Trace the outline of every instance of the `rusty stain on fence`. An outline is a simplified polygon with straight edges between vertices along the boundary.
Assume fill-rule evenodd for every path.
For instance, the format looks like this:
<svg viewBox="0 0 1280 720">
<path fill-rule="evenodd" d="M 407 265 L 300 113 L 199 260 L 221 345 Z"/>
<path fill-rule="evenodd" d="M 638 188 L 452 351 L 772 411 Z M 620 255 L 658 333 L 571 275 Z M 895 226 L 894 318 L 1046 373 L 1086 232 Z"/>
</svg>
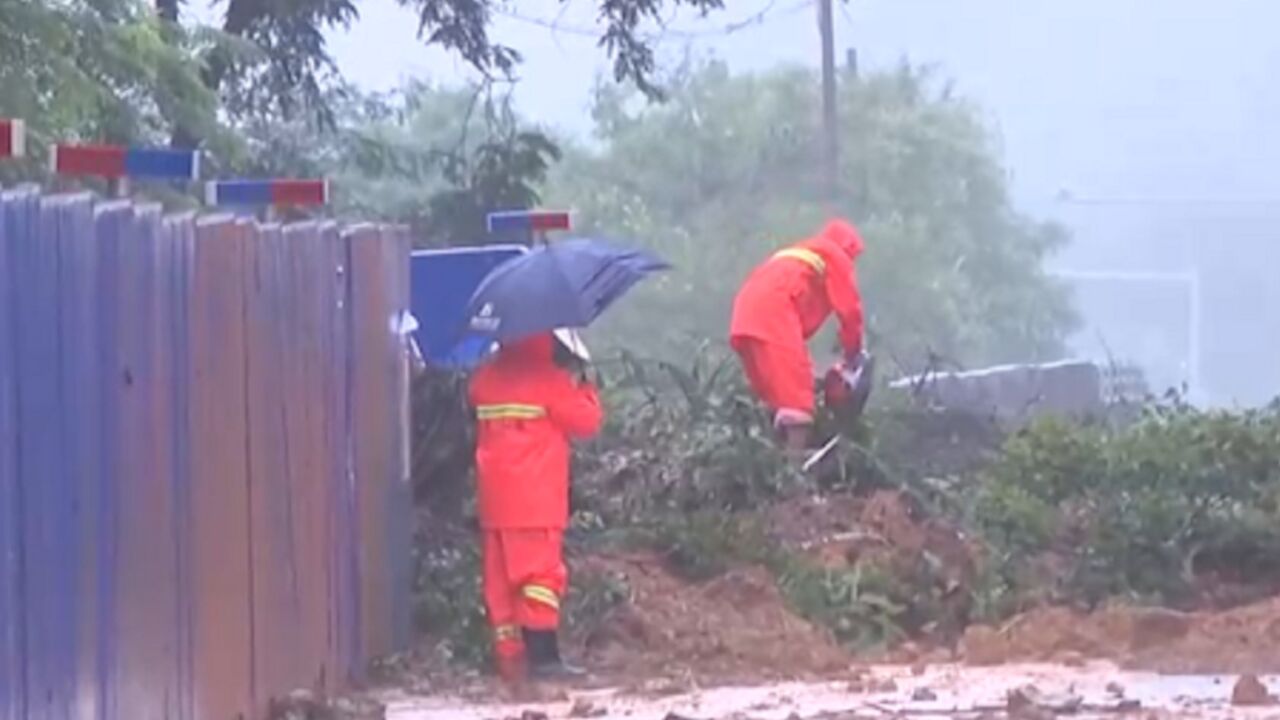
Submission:
<svg viewBox="0 0 1280 720">
<path fill-rule="evenodd" d="M 279 227 L 225 217 L 163 216 L 157 207 L 17 190 L 0 195 L 0 720 L 63 718 L 216 720 L 260 717 L 270 698 L 297 688 L 334 691 L 359 678 L 371 659 L 398 649 L 408 637 L 409 545 L 405 353 L 392 321 L 408 304 L 408 238 L 397 228 L 310 223 Z"/>
</svg>

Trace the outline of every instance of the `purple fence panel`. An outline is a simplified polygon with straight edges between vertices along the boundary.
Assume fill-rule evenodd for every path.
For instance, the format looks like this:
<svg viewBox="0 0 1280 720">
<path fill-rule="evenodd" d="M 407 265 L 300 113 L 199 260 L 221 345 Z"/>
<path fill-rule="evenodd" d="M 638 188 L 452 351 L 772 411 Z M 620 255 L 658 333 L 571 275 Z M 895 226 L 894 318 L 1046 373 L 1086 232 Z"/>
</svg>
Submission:
<svg viewBox="0 0 1280 720">
<path fill-rule="evenodd" d="M 162 321 L 164 272 L 161 262 L 161 222 L 158 207 L 132 209 L 127 217 L 128 235 L 117 245 L 116 352 L 114 390 L 117 412 L 114 437 L 117 447 L 117 540 L 114 629 L 116 696 L 122 716 L 149 718 L 171 718 L 178 703 L 176 650 L 175 565 L 173 508 L 168 477 L 173 428 L 165 419 L 168 377 L 171 369 L 166 357 L 167 329 Z"/>
<path fill-rule="evenodd" d="M 290 450 L 286 418 L 287 376 L 291 369 L 285 361 L 290 326 L 282 260 L 288 249 L 279 226 L 268 226 L 259 230 L 246 255 L 247 275 L 252 280 L 247 296 L 249 427 L 253 563 L 254 664 L 258 688 L 311 687 L 311 681 L 305 664 L 301 603 L 294 516 L 295 478 L 290 471 Z"/>
<path fill-rule="evenodd" d="M 406 346 L 398 349 L 400 370 L 387 401 L 395 418 L 391 431 L 396 462 L 392 469 L 384 505 L 388 509 L 384 521 L 387 536 L 385 561 L 391 566 L 391 587 L 384 589 L 390 595 L 391 615 L 382 621 L 391 623 L 392 644 L 386 651 L 402 651 L 408 648 L 412 631 L 413 564 L 411 551 L 415 518 L 411 470 L 412 443 L 411 428 L 411 349 Z M 406 227 L 384 227 L 380 247 L 383 275 L 389 278 L 386 289 L 397 312 L 408 312 L 411 300 L 411 288 L 409 264 L 412 242 Z"/>
<path fill-rule="evenodd" d="M 100 484 L 96 491 L 93 526 L 97 542 L 91 564 L 94 570 L 92 629 L 95 635 L 92 651 L 97 677 L 95 705 L 102 720 L 119 720 L 128 717 L 127 708 L 121 708 L 117 690 L 120 675 L 117 621 L 117 601 L 121 488 L 126 479 L 121 477 L 122 465 L 120 392 L 119 356 L 120 248 L 130 240 L 132 209 L 123 203 L 113 203 L 95 208 L 93 241 L 98 247 L 96 282 L 96 351 L 93 357 L 97 365 L 95 376 L 100 417 L 98 451 Z"/>
<path fill-rule="evenodd" d="M 189 333 L 191 503 L 193 628 L 193 668 L 196 717 L 216 718 L 253 717 L 254 702 L 250 579 L 246 415 L 245 409 L 244 248 L 249 226 L 224 217 L 202 220 L 198 225 L 192 252 Z"/>
<path fill-rule="evenodd" d="M 23 548 L 22 493 L 19 459 L 18 414 L 18 353 L 16 320 L 22 309 L 15 284 L 18 269 L 16 261 L 21 245 L 30 243 L 36 200 L 34 193 L 27 191 L 15 191 L 0 194 L 0 720 L 17 720 L 27 716 L 26 671 L 26 633 L 23 588 Z"/>
<path fill-rule="evenodd" d="M 167 247 L 162 261 L 166 267 L 167 282 L 162 292 L 168 311 L 165 317 L 172 348 L 168 356 L 173 440 L 170 457 L 169 477 L 173 519 L 175 632 L 174 636 L 177 702 L 174 717 L 180 720 L 195 720 L 194 633 L 195 605 L 194 585 L 193 524 L 191 450 L 191 428 L 190 399 L 193 375 L 190 354 L 190 330 L 192 261 L 196 226 L 193 216 L 165 218 L 163 234 Z"/>
<path fill-rule="evenodd" d="M 62 349 L 58 327 L 60 300 L 57 206 L 64 198 L 42 199 L 27 237 L 10 247 L 19 311 L 15 317 L 18 384 L 18 455 L 21 501 L 23 599 L 24 603 L 27 718 L 71 718 L 75 689 L 76 643 L 75 580 L 78 565 L 74 556 L 76 529 L 69 521 L 74 508 L 74 497 L 61 440 L 66 414 L 60 384 Z"/>
<path fill-rule="evenodd" d="M 405 409 L 399 400 L 407 389 L 407 346 L 397 329 L 400 314 L 407 306 L 407 277 L 404 264 L 394 259 L 409 252 L 404 233 L 363 225 L 345 234 L 349 262 L 350 336 L 349 349 L 352 449 L 356 477 L 359 541 L 351 544 L 360 550 L 361 657 L 391 653 L 407 637 L 408 603 L 396 603 L 397 596 L 408 591 L 408 568 L 391 549 L 408 544 L 411 501 L 402 427 Z"/>
<path fill-rule="evenodd" d="M 269 227 L 227 218 L 161 217 L 158 207 L 115 202 L 95 206 L 87 196 L 41 197 L 31 191 L 0 194 L 0 718 L 192 719 L 264 717 L 270 700 L 299 687 L 338 691 L 361 677 L 373 656 L 401 647 L 407 637 L 409 496 L 406 475 L 406 351 L 390 323 L 406 304 L 408 251 L 403 231 L 363 227 L 344 235 L 333 223 Z"/>
<path fill-rule="evenodd" d="M 332 625 L 332 567 L 329 550 L 331 500 L 326 472 L 326 446 L 323 428 L 323 397 L 318 377 L 321 364 L 320 327 L 324 309 L 318 301 L 318 289 L 325 280 L 316 264 L 318 239 L 305 225 L 285 228 L 280 280 L 286 299 L 281 305 L 280 320 L 290 372 L 285 385 L 289 478 L 293 491 L 294 544 L 298 574 L 300 619 L 303 636 L 300 653 L 309 687 L 325 687 L 337 679 Z"/>
<path fill-rule="evenodd" d="M 96 559 L 100 537 L 98 510 L 103 486 L 102 445 L 106 420 L 102 411 L 103 376 L 98 357 L 100 330 L 98 314 L 101 297 L 99 290 L 99 244 L 94 232 L 94 212 L 91 198 L 85 195 L 57 204 L 61 299 L 59 328 L 61 349 L 61 391 L 64 401 L 62 444 L 74 501 L 72 516 L 66 520 L 68 530 L 75 533 L 73 551 L 78 561 L 70 567 L 76 572 L 75 619 L 77 638 L 75 716 L 98 717 L 98 693 L 94 691 L 99 677 L 99 614 L 97 589 L 100 570 Z"/>
<path fill-rule="evenodd" d="M 322 277 L 327 280 L 321 287 L 321 306 L 326 314 L 322 337 L 326 361 L 324 367 L 324 388 L 328 421 L 326 429 L 330 467 L 331 491 L 335 500 L 333 511 L 334 533 L 331 538 L 336 588 L 336 649 L 343 680 L 362 677 L 364 669 L 360 653 L 361 600 L 360 596 L 359 520 L 355 467 L 352 446 L 354 433 L 351 407 L 352 375 L 349 361 L 350 307 L 349 286 L 350 268 L 339 228 L 330 222 L 319 226 Z"/>
</svg>

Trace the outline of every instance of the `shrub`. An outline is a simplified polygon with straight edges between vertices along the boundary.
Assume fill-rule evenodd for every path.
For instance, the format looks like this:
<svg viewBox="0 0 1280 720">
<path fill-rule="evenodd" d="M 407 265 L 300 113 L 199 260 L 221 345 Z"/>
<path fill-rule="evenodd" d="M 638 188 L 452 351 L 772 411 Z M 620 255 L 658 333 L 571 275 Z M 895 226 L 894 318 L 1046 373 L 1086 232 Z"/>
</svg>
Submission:
<svg viewBox="0 0 1280 720">
<path fill-rule="evenodd" d="M 1280 543 L 1280 412 L 1275 408 L 1234 413 L 1200 411 L 1175 402 L 1153 406 L 1134 425 L 1118 429 L 1074 425 L 1052 420 L 1041 421 L 1009 440 L 1002 457 L 984 472 L 976 506 L 975 523 L 995 549 L 1003 567 L 995 583 L 1015 587 L 1045 580 L 1046 573 L 1059 575 L 1050 599 L 1096 602 L 1114 595 L 1183 605 L 1194 600 L 1196 576 L 1250 565 L 1256 581 L 1280 572 L 1274 553 Z"/>
</svg>

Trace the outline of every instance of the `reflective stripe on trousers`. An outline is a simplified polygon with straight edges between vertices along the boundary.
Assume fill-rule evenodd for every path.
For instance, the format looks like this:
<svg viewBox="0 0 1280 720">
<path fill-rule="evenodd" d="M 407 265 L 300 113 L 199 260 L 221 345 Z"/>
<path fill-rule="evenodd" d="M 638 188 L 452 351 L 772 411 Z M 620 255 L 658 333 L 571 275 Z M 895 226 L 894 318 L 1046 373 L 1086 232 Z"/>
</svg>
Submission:
<svg viewBox="0 0 1280 720">
<path fill-rule="evenodd" d="M 526 599 L 541 603 L 557 610 L 560 608 L 560 600 L 556 593 L 551 589 L 544 586 L 533 584 L 529 584 L 522 587 L 521 592 Z"/>
</svg>

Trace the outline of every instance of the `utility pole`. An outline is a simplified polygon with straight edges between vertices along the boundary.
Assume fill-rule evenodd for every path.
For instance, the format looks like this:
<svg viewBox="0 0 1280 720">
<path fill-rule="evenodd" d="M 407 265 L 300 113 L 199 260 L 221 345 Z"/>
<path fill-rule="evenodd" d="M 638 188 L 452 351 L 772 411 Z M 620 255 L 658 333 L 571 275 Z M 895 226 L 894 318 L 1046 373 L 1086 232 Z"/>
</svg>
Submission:
<svg viewBox="0 0 1280 720">
<path fill-rule="evenodd" d="M 827 203 L 833 212 L 838 199 L 838 182 L 839 170 L 836 95 L 836 69 L 834 55 L 834 37 L 833 0 L 817 0 L 819 28 L 821 39 L 822 104 L 823 164 L 823 189 Z"/>
</svg>

